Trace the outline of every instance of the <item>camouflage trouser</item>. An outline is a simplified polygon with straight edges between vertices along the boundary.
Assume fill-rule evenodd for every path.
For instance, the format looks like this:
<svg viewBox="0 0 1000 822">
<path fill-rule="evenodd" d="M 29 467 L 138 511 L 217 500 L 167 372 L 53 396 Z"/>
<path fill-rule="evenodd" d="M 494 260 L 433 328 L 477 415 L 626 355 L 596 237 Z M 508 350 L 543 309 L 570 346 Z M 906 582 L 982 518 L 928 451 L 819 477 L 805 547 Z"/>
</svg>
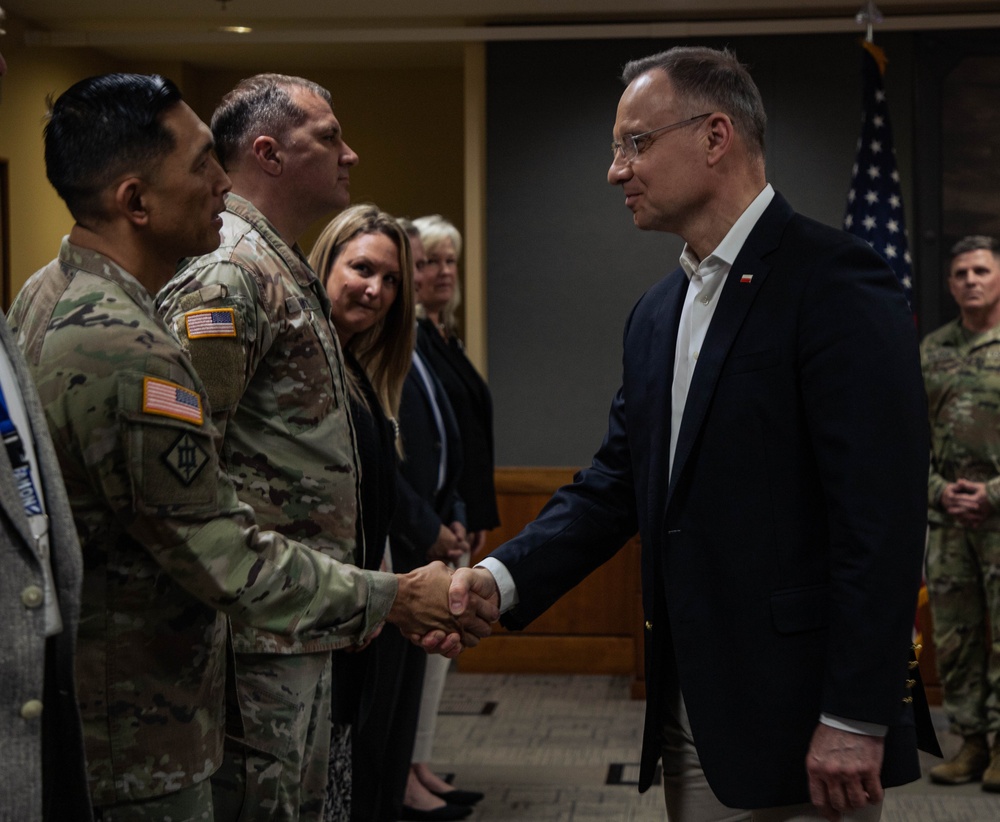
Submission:
<svg viewBox="0 0 1000 822">
<path fill-rule="evenodd" d="M 951 731 L 964 736 L 1000 730 L 1000 532 L 956 529 L 931 524 L 927 559 L 927 584 L 934 627 L 933 637 L 945 708 L 951 724 Z M 987 634 L 987 622 L 992 636 L 992 642 Z"/>
<path fill-rule="evenodd" d="M 163 822 L 167 820 L 174 822 L 214 822 L 212 787 L 208 780 L 163 796 L 129 803 L 123 803 L 110 806 L 98 807 L 94 809 L 96 822 Z"/>
<path fill-rule="evenodd" d="M 331 669 L 329 652 L 297 655 L 236 653 L 236 684 L 244 730 L 242 740 L 227 734 L 224 763 L 212 780 L 214 798 L 218 820 L 289 822 L 322 820 L 325 801 L 330 742 Z"/>
</svg>

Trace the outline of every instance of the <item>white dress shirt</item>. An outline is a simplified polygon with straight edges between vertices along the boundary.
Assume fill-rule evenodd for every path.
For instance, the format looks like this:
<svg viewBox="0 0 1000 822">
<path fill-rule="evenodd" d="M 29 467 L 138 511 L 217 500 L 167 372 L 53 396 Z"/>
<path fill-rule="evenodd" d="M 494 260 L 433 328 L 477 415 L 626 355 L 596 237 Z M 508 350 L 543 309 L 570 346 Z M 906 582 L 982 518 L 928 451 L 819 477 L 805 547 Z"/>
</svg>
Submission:
<svg viewBox="0 0 1000 822">
<path fill-rule="evenodd" d="M 672 474 L 676 444 L 691 382 L 700 352 L 719 301 L 718 297 L 734 262 L 751 231 L 773 198 L 774 190 L 768 183 L 733 225 L 717 248 L 701 262 L 686 243 L 680 257 L 680 264 L 689 280 L 677 332 L 672 388 L 669 469 Z"/>
</svg>

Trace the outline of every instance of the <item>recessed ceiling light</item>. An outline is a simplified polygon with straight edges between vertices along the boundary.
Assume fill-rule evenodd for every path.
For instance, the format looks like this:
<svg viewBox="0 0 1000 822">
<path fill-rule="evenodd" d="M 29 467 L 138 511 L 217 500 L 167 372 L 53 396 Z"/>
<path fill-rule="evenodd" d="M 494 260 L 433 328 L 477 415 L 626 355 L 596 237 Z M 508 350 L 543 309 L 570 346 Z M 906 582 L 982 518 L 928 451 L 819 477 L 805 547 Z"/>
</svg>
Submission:
<svg viewBox="0 0 1000 822">
<path fill-rule="evenodd" d="M 247 26 L 240 26 L 235 25 L 231 26 L 222 26 L 218 28 L 219 31 L 238 34 L 244 34 L 251 33 L 253 29 Z"/>
</svg>

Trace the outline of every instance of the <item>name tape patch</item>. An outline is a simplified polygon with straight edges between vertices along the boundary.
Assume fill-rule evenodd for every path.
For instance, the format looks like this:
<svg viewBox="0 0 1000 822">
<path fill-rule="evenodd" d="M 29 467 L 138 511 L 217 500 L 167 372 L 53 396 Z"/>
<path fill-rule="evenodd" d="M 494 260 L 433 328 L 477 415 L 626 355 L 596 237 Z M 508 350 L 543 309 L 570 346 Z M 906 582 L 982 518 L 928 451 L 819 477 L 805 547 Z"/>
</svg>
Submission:
<svg viewBox="0 0 1000 822">
<path fill-rule="evenodd" d="M 201 425 L 204 419 L 200 395 L 195 392 L 172 382 L 151 377 L 144 377 L 143 412 L 161 415 Z"/>
<path fill-rule="evenodd" d="M 234 309 L 228 307 L 224 309 L 203 309 L 190 312 L 184 315 L 188 339 L 193 339 L 217 337 L 236 337 Z"/>
</svg>

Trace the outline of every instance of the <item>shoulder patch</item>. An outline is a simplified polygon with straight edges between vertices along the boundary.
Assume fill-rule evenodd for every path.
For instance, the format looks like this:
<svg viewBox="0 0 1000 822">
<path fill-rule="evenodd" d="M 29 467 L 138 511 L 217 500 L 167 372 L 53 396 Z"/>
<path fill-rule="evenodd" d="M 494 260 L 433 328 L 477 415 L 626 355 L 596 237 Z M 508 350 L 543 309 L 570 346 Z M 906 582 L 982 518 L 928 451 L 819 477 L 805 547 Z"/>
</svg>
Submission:
<svg viewBox="0 0 1000 822">
<path fill-rule="evenodd" d="M 206 309 L 191 311 L 184 315 L 185 326 L 188 339 L 227 337 L 236 337 L 235 313 L 233 308 L 220 308 L 216 309 Z"/>
<path fill-rule="evenodd" d="M 190 434 L 184 432 L 161 457 L 167 466 L 172 470 L 185 486 L 189 486 L 204 467 L 210 460 L 208 453 L 200 446 Z"/>
<path fill-rule="evenodd" d="M 161 415 L 201 425 L 204 419 L 200 395 L 195 392 L 173 382 L 146 376 L 144 377 L 142 410 L 147 413 Z"/>
</svg>

